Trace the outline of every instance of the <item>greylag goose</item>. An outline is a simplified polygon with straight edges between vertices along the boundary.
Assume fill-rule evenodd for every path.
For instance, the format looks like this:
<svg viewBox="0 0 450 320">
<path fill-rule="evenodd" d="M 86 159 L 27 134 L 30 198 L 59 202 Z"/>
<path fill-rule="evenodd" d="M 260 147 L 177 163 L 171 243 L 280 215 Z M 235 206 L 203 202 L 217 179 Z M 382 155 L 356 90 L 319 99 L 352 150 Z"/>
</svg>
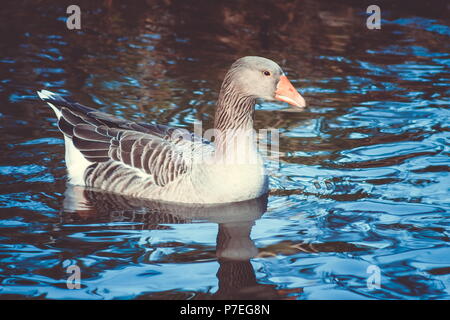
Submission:
<svg viewBox="0 0 450 320">
<path fill-rule="evenodd" d="M 283 101 L 300 108 L 305 107 L 305 100 L 292 85 L 278 65 L 271 60 L 262 57 L 248 56 L 239 59 L 232 64 L 223 81 L 217 103 L 214 124 L 214 143 L 185 130 L 162 125 L 128 121 L 85 106 L 47 90 L 38 91 L 38 96 L 52 108 L 58 119 L 58 126 L 65 138 L 65 157 L 68 174 L 69 183 L 140 198 L 174 202 L 206 204 L 236 202 L 257 198 L 268 192 L 268 179 L 264 169 L 263 161 L 256 148 L 253 126 L 254 107 L 257 99 Z"/>
</svg>

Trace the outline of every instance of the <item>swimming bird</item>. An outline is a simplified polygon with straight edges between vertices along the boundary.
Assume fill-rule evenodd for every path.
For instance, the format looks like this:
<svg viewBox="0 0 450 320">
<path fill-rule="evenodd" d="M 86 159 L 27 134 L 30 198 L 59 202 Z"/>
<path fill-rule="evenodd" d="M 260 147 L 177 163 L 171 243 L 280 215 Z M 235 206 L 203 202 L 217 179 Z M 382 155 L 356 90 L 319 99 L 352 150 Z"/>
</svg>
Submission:
<svg viewBox="0 0 450 320">
<path fill-rule="evenodd" d="M 292 85 L 278 64 L 269 59 L 255 56 L 248 56 L 239 59 L 233 63 L 224 78 L 217 102 L 214 123 L 214 143 L 186 130 L 163 125 L 129 121 L 80 104 L 58 94 L 45 90 L 37 91 L 38 96 L 52 108 L 58 120 L 58 126 L 65 138 L 65 157 L 69 183 L 145 199 L 185 203 L 208 204 L 236 202 L 257 198 L 268 192 L 268 178 L 265 172 L 263 161 L 257 150 L 253 126 L 255 105 L 258 99 L 270 101 L 280 100 L 299 108 L 305 107 L 305 100 Z"/>
</svg>

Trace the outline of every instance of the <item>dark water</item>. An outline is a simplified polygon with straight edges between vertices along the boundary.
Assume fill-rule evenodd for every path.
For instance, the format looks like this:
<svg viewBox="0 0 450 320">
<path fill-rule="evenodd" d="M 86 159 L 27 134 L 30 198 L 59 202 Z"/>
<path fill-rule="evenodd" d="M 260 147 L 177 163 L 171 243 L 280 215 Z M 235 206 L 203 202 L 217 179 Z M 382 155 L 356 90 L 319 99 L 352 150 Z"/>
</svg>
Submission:
<svg viewBox="0 0 450 320">
<path fill-rule="evenodd" d="M 256 298 L 269 299 L 450 299 L 450 266 L 449 227 L 450 199 L 449 122 L 450 38 L 449 8 L 446 1 L 396 3 L 381 1 L 382 30 L 367 30 L 365 8 L 360 1 L 312 1 L 274 3 L 267 1 L 188 2 L 171 0 L 153 2 L 77 1 L 82 11 L 82 31 L 70 31 L 65 28 L 66 6 L 73 3 L 38 1 L 14 1 L 2 3 L 0 39 L 0 298 L 95 299 L 123 298 L 174 299 Z M 70 188 L 66 185 L 63 142 L 50 109 L 37 100 L 35 90 L 45 88 L 66 95 L 83 103 L 123 117 L 192 128 L 194 121 L 203 121 L 205 128 L 212 125 L 215 101 L 225 71 L 236 58 L 246 55 L 261 55 L 277 60 L 310 105 L 304 112 L 293 112 L 280 104 L 262 103 L 256 113 L 257 128 L 277 127 L 281 133 L 281 164 L 267 158 L 271 190 L 268 198 L 232 205 L 200 209 L 148 202 Z M 77 265 L 81 271 L 81 290 L 67 290 L 68 266 Z M 381 288 L 369 289 L 367 268 L 374 264 L 381 271 Z"/>
</svg>

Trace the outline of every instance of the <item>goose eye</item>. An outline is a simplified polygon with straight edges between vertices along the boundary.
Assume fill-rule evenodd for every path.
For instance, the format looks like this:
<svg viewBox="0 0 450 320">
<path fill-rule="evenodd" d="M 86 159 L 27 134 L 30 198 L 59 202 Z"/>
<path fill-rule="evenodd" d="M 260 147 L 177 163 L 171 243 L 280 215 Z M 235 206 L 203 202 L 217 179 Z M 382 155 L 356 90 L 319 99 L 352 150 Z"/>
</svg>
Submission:
<svg viewBox="0 0 450 320">
<path fill-rule="evenodd" d="M 268 71 L 263 71 L 263 73 L 265 76 L 269 76 L 272 74 Z"/>
</svg>

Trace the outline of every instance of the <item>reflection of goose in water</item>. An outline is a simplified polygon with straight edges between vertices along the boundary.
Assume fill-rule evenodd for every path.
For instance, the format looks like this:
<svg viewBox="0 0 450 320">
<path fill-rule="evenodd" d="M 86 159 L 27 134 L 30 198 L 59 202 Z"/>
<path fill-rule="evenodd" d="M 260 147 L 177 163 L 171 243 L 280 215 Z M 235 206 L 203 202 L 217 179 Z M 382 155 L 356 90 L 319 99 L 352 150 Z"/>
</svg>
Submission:
<svg viewBox="0 0 450 320">
<path fill-rule="evenodd" d="M 310 243 L 284 241 L 258 249 L 250 238 L 251 230 L 255 223 L 267 210 L 267 195 L 259 198 L 237 203 L 214 205 L 185 205 L 152 201 L 127 197 L 115 194 L 93 191 L 77 186 L 68 185 L 65 195 L 63 223 L 96 223 L 133 222 L 137 224 L 131 225 L 110 226 L 110 228 L 156 229 L 167 228 L 166 224 L 175 224 L 192 223 L 196 221 L 214 222 L 218 224 L 215 255 L 219 263 L 219 269 L 217 273 L 219 288 L 217 292 L 212 295 L 208 293 L 196 293 L 196 299 L 289 299 L 288 294 L 297 295 L 302 292 L 301 288 L 282 290 L 276 289 L 275 285 L 258 283 L 253 267 L 250 260 L 256 257 L 261 258 L 282 255 L 291 255 L 301 252 L 309 253 L 359 251 L 365 248 L 342 242 Z M 201 252 L 190 252 L 174 253 L 166 259 L 173 261 L 192 262 L 198 258 L 198 254 L 207 255 L 210 248 L 200 248 Z M 139 298 L 146 298 L 146 294 Z"/>
<path fill-rule="evenodd" d="M 138 222 L 140 218 L 143 223 L 147 222 L 155 224 L 180 223 L 189 223 L 195 220 L 201 220 L 218 223 L 253 221 L 259 218 L 266 211 L 267 205 L 267 194 L 259 198 L 246 201 L 232 203 L 212 205 L 213 204 L 187 204 L 155 201 L 138 198 L 129 197 L 117 194 L 104 192 L 94 191 L 80 186 L 76 186 L 68 184 L 65 194 L 64 207 L 64 211 L 70 213 L 76 212 L 80 217 L 105 220 L 111 222 L 121 221 Z"/>
<path fill-rule="evenodd" d="M 217 275 L 219 283 L 219 290 L 212 296 L 201 293 L 197 298 L 208 299 L 214 298 L 267 299 L 282 298 L 273 285 L 258 284 L 250 259 L 258 255 L 258 250 L 250 237 L 251 230 L 256 220 L 260 218 L 267 208 L 267 195 L 247 201 L 228 204 L 214 205 L 184 205 L 160 202 L 155 202 L 141 199 L 125 197 L 120 195 L 93 191 L 77 186 L 68 185 L 65 195 L 64 208 L 65 214 L 63 219 L 68 220 L 72 223 L 76 220 L 104 222 L 140 222 L 139 226 L 145 229 L 158 229 L 159 224 L 168 224 L 189 223 L 195 220 L 214 222 L 219 224 L 217 239 L 216 256 L 220 265 Z M 187 261 L 186 257 L 179 257 L 183 261 Z M 77 213 L 74 217 L 73 213 Z"/>
</svg>

